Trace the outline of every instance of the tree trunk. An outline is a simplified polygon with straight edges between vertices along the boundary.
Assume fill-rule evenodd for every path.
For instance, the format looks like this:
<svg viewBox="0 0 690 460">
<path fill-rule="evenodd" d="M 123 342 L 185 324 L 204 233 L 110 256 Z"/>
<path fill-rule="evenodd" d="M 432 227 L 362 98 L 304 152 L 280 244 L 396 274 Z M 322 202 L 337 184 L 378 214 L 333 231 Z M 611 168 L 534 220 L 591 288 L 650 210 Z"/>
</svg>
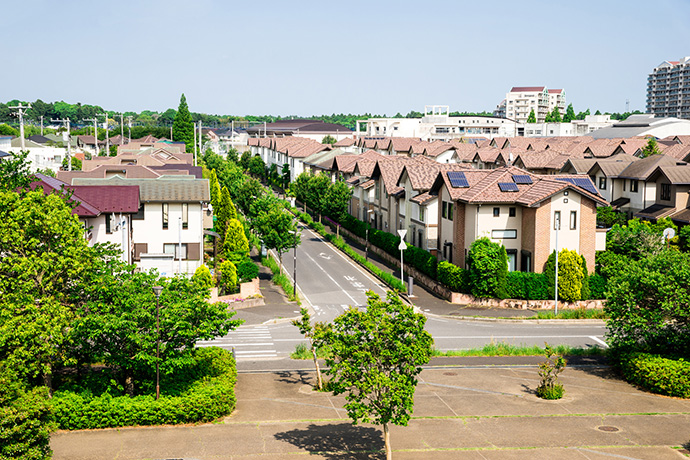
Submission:
<svg viewBox="0 0 690 460">
<path fill-rule="evenodd" d="M 52 383 L 52 366 L 49 365 L 47 370 L 43 375 L 42 377 L 44 386 L 49 389 L 49 397 L 52 397 L 53 392 Z"/>
<path fill-rule="evenodd" d="M 134 390 L 134 383 L 132 374 L 130 371 L 126 371 L 125 378 L 125 391 L 128 396 L 133 396 Z"/>
<path fill-rule="evenodd" d="M 316 348 L 312 344 L 311 348 L 317 376 L 317 388 L 319 391 L 323 389 L 323 382 L 319 364 L 318 364 Z"/>
<path fill-rule="evenodd" d="M 390 443 L 390 435 L 388 425 L 389 424 L 385 423 L 383 425 L 384 434 L 384 438 L 386 451 L 386 460 L 392 460 L 392 451 Z"/>
</svg>

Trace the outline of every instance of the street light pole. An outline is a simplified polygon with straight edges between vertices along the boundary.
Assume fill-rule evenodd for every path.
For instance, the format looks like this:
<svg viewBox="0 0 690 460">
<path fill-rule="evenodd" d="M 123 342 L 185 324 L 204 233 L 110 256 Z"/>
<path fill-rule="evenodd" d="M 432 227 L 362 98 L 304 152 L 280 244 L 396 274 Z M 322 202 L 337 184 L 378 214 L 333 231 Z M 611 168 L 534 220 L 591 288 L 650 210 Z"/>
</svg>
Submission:
<svg viewBox="0 0 690 460">
<path fill-rule="evenodd" d="M 159 298 L 163 288 L 162 286 L 154 286 L 153 289 L 156 296 L 156 328 L 157 332 L 156 349 L 156 400 L 158 400 L 160 395 L 159 374 L 160 343 L 160 337 L 159 314 Z"/>
<path fill-rule="evenodd" d="M 296 226 L 294 231 L 290 230 L 288 232 L 294 234 L 293 255 L 293 294 L 297 299 L 296 276 L 296 254 L 297 240 L 298 230 L 297 232 L 298 227 Z"/>
<path fill-rule="evenodd" d="M 560 216 L 558 215 L 555 222 L 556 229 L 555 236 L 555 253 L 556 251 L 555 260 L 555 314 L 557 317 L 558 311 L 558 284 L 559 264 L 558 241 L 558 237 L 560 226 Z"/>
<path fill-rule="evenodd" d="M 368 210 L 367 211 L 367 224 L 365 233 L 366 238 L 365 251 L 365 260 L 368 261 L 368 248 L 369 244 L 368 242 L 368 238 L 370 223 L 370 219 L 369 215 L 373 213 L 374 211 L 370 209 Z"/>
</svg>

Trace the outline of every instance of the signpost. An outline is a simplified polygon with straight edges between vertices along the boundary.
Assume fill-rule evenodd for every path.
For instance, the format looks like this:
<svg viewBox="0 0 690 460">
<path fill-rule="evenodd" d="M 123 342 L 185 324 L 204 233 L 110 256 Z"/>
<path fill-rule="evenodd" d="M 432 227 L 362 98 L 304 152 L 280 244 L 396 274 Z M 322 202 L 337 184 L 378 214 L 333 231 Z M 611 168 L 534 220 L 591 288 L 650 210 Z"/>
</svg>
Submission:
<svg viewBox="0 0 690 460">
<path fill-rule="evenodd" d="M 401 272 L 400 279 L 404 286 L 403 262 L 403 251 L 407 249 L 406 243 L 405 243 L 404 239 L 406 235 L 407 231 L 406 229 L 399 229 L 397 231 L 401 239 L 401 241 L 398 248 L 400 249 L 401 259 L 401 268 L 400 266 Z"/>
</svg>

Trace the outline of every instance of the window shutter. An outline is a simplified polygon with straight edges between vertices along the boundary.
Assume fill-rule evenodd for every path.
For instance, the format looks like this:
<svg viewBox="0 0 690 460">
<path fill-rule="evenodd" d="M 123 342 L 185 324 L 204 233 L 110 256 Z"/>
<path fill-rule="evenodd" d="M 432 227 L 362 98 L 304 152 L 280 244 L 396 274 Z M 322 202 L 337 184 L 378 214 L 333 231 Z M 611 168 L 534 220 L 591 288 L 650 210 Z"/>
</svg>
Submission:
<svg viewBox="0 0 690 460">
<path fill-rule="evenodd" d="M 148 244 L 146 243 L 135 243 L 134 246 L 134 260 L 139 262 L 140 258 L 140 254 L 143 253 L 147 253 L 148 251 Z"/>
<path fill-rule="evenodd" d="M 187 243 L 187 260 L 199 260 L 200 258 L 200 243 Z"/>
</svg>

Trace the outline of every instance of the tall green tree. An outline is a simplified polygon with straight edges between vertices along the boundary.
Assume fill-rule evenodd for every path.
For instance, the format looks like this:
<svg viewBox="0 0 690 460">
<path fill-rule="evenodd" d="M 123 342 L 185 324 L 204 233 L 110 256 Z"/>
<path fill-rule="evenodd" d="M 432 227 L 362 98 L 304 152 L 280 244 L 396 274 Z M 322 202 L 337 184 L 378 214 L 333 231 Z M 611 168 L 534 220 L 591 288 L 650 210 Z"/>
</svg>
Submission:
<svg viewBox="0 0 690 460">
<path fill-rule="evenodd" d="M 324 213 L 338 221 L 341 221 L 347 214 L 347 208 L 353 193 L 352 189 L 343 181 L 339 180 L 329 186 L 329 187 L 322 201 L 322 205 Z"/>
<path fill-rule="evenodd" d="M 566 112 L 563 118 L 563 122 L 570 122 L 576 119 L 576 117 L 572 103 L 567 106 Z"/>
<path fill-rule="evenodd" d="M 414 313 L 413 308 L 404 304 L 394 292 L 388 292 L 386 301 L 369 290 L 366 311 L 352 307 L 335 319 L 331 328 L 323 336 L 323 341 L 331 347 L 332 357 L 326 360 L 328 368 L 325 372 L 331 376 L 329 384 L 335 395 L 344 394 L 347 402 L 345 408 L 353 423 L 365 422 L 383 426 L 387 460 L 393 459 L 388 424 L 406 426 L 412 413 L 418 374 L 422 371 L 421 366 L 429 362 L 433 341 L 431 335 L 423 329 L 426 321 L 425 315 Z"/>
<path fill-rule="evenodd" d="M 644 158 L 648 157 L 652 155 L 660 154 L 662 153 L 658 146 L 657 140 L 653 137 L 650 137 L 646 145 L 642 149 L 641 153 L 641 157 Z"/>
<path fill-rule="evenodd" d="M 552 111 L 551 114 L 551 122 L 558 123 L 560 123 L 562 120 L 559 107 L 555 106 Z"/>
<path fill-rule="evenodd" d="M 254 227 L 266 248 L 275 250 L 277 254 L 282 267 L 282 254 L 300 242 L 300 234 L 292 215 L 283 208 L 275 204 L 258 212 L 256 217 L 253 221 Z M 297 232 L 297 235 L 289 232 Z"/>
<path fill-rule="evenodd" d="M 185 144 L 186 152 L 190 153 L 194 151 L 194 129 L 193 122 L 184 93 L 181 96 L 180 102 L 177 113 L 175 115 L 173 125 L 173 140 L 177 142 L 184 142 Z"/>
<path fill-rule="evenodd" d="M 508 268 L 507 261 L 507 254 L 504 246 L 498 243 L 492 242 L 488 237 L 483 237 L 474 241 L 471 246 L 468 254 L 469 276 L 472 296 L 484 298 L 505 298 L 506 294 L 506 281 Z"/>
<path fill-rule="evenodd" d="M 225 235 L 230 219 L 237 219 L 237 213 L 228 191 L 227 187 L 223 187 L 221 193 L 219 204 L 214 210 L 216 217 L 216 221 L 214 227 L 217 233 L 223 236 Z"/>
<path fill-rule="evenodd" d="M 30 171 L 30 164 L 27 158 L 29 151 L 10 153 L 10 156 L 0 160 L 0 191 L 5 190 L 9 191 L 19 189 L 26 189 L 34 179 Z"/>
<path fill-rule="evenodd" d="M 210 195 L 210 202 L 214 209 L 218 209 L 220 206 L 220 201 L 222 196 L 222 192 L 218 178 L 215 169 L 212 169 L 210 175 L 209 181 Z"/>
<path fill-rule="evenodd" d="M 250 250 L 248 240 L 245 234 L 243 225 L 238 219 L 234 218 L 229 220 L 224 238 L 223 245 L 224 253 L 226 259 L 231 261 L 237 266 L 242 260 L 248 258 Z"/>
<path fill-rule="evenodd" d="M 527 119 L 527 123 L 536 123 L 537 121 L 534 109 L 531 109 Z"/>
<path fill-rule="evenodd" d="M 577 252 L 566 249 L 562 249 L 559 253 L 558 278 L 558 295 L 559 299 L 569 302 L 577 301 L 582 299 L 582 295 L 583 283 L 587 274 L 582 258 Z M 555 296 L 555 250 L 548 258 L 544 269 L 550 296 Z"/>
</svg>

